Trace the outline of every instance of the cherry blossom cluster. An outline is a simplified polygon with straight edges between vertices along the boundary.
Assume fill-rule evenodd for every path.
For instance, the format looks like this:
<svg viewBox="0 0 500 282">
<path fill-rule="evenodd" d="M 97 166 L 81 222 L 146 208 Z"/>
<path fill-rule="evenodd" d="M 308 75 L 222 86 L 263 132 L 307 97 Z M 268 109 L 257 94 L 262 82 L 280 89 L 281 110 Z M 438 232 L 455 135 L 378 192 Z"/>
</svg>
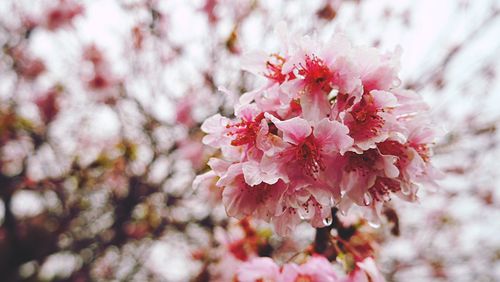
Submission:
<svg viewBox="0 0 500 282">
<path fill-rule="evenodd" d="M 286 235 L 302 220 L 308 221 L 315 227 L 327 226 L 331 220 L 331 209 L 336 206 L 345 214 L 353 204 L 362 208 L 368 220 L 377 225 L 383 203 L 395 195 L 407 201 L 415 201 L 418 188 L 423 184 L 434 186 L 439 173 L 431 164 L 431 147 L 438 132 L 428 117 L 428 107 L 416 92 L 400 88 L 398 74 L 400 50 L 382 55 L 375 48 L 354 46 L 345 35 L 338 33 L 325 43 L 310 37 L 297 38 L 281 35 L 287 47 L 279 53 L 270 55 L 248 54 L 244 68 L 265 79 L 264 85 L 242 95 L 234 109 L 235 117 L 229 118 L 216 114 L 203 123 L 202 130 L 207 133 L 203 140 L 205 144 L 220 149 L 220 157 L 209 159 L 210 170 L 202 178 L 217 177 L 216 185 L 222 189 L 222 200 L 228 215 L 238 218 L 250 216 L 272 222 L 279 234 Z"/>
<path fill-rule="evenodd" d="M 255 258 L 243 264 L 238 268 L 237 281 L 245 282 L 264 281 L 284 282 L 293 281 L 330 282 L 357 282 L 366 281 L 381 282 L 385 281 L 382 275 L 377 268 L 372 258 L 368 258 L 361 262 L 357 262 L 356 269 L 347 276 L 343 277 L 338 275 L 333 266 L 324 256 L 312 256 L 304 264 L 288 263 L 280 267 L 271 258 L 265 257 Z"/>
</svg>

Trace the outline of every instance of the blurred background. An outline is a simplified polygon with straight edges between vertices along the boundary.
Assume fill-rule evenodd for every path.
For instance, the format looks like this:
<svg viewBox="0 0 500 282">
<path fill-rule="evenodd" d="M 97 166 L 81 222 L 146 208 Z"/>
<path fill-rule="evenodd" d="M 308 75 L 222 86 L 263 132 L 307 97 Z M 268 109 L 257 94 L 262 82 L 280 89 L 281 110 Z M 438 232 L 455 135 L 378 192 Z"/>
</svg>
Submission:
<svg viewBox="0 0 500 282">
<path fill-rule="evenodd" d="M 195 254 L 216 247 L 217 228 L 225 228 L 229 223 L 214 191 L 191 189 L 194 176 L 206 170 L 205 163 L 214 152 L 202 146 L 200 124 L 207 117 L 217 112 L 231 115 L 231 107 L 239 96 L 259 83 L 255 77 L 240 70 L 241 58 L 247 52 L 262 50 L 270 54 L 277 51 L 282 44 L 273 30 L 280 21 L 286 21 L 289 31 L 300 34 L 315 33 L 327 38 L 337 30 L 345 32 L 356 44 L 375 46 L 386 52 L 402 46 L 401 77 L 404 86 L 418 91 L 431 106 L 433 119 L 448 132 L 435 149 L 435 164 L 447 174 L 438 191 L 421 190 L 419 204 L 393 202 L 398 212 L 397 230 L 390 231 L 383 226 L 376 231 L 380 266 L 388 281 L 500 281 L 500 134 L 497 128 L 500 124 L 500 2 L 496 0 L 425 0 L 421 1 L 399 0 L 266 0 L 92 0 L 1 0 L 0 9 L 0 281 L 113 281 L 206 281 L 209 264 Z M 220 86 L 229 89 L 235 95 L 218 92 Z"/>
</svg>

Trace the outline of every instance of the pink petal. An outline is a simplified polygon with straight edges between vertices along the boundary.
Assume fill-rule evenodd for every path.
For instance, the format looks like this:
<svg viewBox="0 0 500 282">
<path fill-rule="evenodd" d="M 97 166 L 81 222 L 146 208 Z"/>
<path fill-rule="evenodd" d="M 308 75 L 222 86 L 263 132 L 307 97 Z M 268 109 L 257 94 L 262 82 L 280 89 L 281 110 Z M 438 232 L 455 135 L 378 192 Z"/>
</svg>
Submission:
<svg viewBox="0 0 500 282">
<path fill-rule="evenodd" d="M 294 263 L 288 263 L 283 266 L 281 277 L 281 281 L 285 282 L 286 281 L 296 281 L 297 278 L 300 273 L 300 266 Z"/>
<path fill-rule="evenodd" d="M 219 114 L 217 114 L 205 120 L 202 125 L 201 128 L 205 133 L 209 133 L 202 140 L 204 144 L 214 147 L 218 147 L 224 143 L 225 139 L 228 139 L 225 135 L 226 126 L 229 122 L 229 119 L 223 117 Z"/>
<path fill-rule="evenodd" d="M 274 184 L 280 179 L 279 175 L 272 170 L 263 170 L 259 163 L 255 161 L 248 161 L 243 164 L 242 168 L 245 180 L 248 185 L 253 186 L 257 185 L 263 182 L 270 184 Z"/>
<path fill-rule="evenodd" d="M 279 210 L 277 205 L 280 201 L 287 188 L 287 186 L 281 181 L 273 185 L 265 184 L 265 183 L 252 187 L 246 184 L 241 174 L 230 184 L 225 186 L 222 195 L 222 200 L 228 215 L 240 219 L 252 215 L 259 219 L 263 219 L 267 221 L 272 217 L 278 214 Z"/>
<path fill-rule="evenodd" d="M 242 165 L 241 163 L 237 163 L 229 166 L 227 170 L 220 178 L 216 184 L 218 187 L 222 187 L 228 185 L 234 181 L 237 176 L 241 174 L 242 170 Z"/>
<path fill-rule="evenodd" d="M 398 106 L 398 101 L 395 95 L 390 92 L 386 91 L 382 91 L 374 90 L 370 92 L 370 93 L 374 99 L 374 105 L 378 108 L 390 108 Z"/>
<path fill-rule="evenodd" d="M 348 135 L 349 129 L 344 125 L 336 121 L 331 121 L 326 118 L 317 123 L 314 129 L 314 135 L 316 139 L 322 148 L 325 153 L 338 152 L 344 153 L 347 150 L 353 145 L 353 139 Z"/>
<path fill-rule="evenodd" d="M 313 121 L 317 121 L 327 117 L 331 110 L 327 95 L 321 91 L 315 92 L 307 92 L 302 95 L 300 99 L 300 103 L 302 108 L 303 115 L 305 119 Z"/>
<path fill-rule="evenodd" d="M 325 257 L 317 255 L 319 256 L 314 256 L 309 259 L 306 263 L 301 265 L 301 273 L 307 275 L 311 276 L 315 281 L 328 282 L 334 282 L 339 281 L 332 265 Z"/>
<path fill-rule="evenodd" d="M 238 268 L 237 275 L 238 281 L 243 282 L 254 282 L 259 280 L 264 281 L 278 281 L 278 277 L 280 272 L 279 266 L 270 258 L 266 257 L 260 257 L 258 258 L 254 258 L 248 262 L 243 264 Z"/>
<path fill-rule="evenodd" d="M 215 175 L 214 171 L 209 171 L 205 173 L 197 176 L 195 178 L 193 181 L 193 189 L 203 189 L 208 188 L 209 185 L 215 183 L 211 181 L 216 178 L 216 173 Z"/>
<path fill-rule="evenodd" d="M 346 191 L 346 195 L 348 195 L 350 199 L 360 206 L 365 206 L 364 200 L 364 196 L 368 188 L 372 186 L 375 182 L 376 178 L 376 174 L 365 174 L 358 172 L 357 170 L 345 173 L 342 179 L 341 184 L 342 191 Z"/>
<path fill-rule="evenodd" d="M 280 130 L 283 132 L 283 140 L 292 144 L 297 145 L 301 143 L 310 135 L 312 131 L 311 127 L 307 121 L 301 118 L 297 117 L 282 121 L 270 114 L 266 113 L 266 118 L 270 119 L 276 126 Z"/>
<path fill-rule="evenodd" d="M 286 236 L 290 234 L 293 230 L 301 221 L 295 210 L 296 209 L 288 208 L 284 213 L 279 216 L 274 217 L 272 220 L 276 233 L 281 236 Z"/>
<path fill-rule="evenodd" d="M 386 280 L 385 279 L 378 268 L 377 267 L 373 258 L 369 257 L 360 262 L 358 262 L 357 265 L 359 268 L 363 270 L 372 282 L 383 282 Z"/>
<path fill-rule="evenodd" d="M 225 173 L 231 164 L 231 163 L 221 159 L 217 158 L 210 158 L 208 162 L 208 164 L 213 171 L 219 176 L 220 176 Z"/>
<path fill-rule="evenodd" d="M 399 175 L 399 171 L 397 167 L 395 165 L 396 160 L 397 162 L 397 158 L 393 156 L 384 156 L 386 155 L 382 156 L 383 159 L 384 171 L 387 177 L 391 178 L 395 178 Z"/>
</svg>

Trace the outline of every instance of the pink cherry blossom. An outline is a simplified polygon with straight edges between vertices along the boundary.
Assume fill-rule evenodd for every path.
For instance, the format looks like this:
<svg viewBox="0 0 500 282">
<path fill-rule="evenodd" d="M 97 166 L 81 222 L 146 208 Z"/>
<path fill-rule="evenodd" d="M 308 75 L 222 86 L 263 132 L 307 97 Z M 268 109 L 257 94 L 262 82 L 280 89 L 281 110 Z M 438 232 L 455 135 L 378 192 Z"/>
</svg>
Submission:
<svg viewBox="0 0 500 282">
<path fill-rule="evenodd" d="M 238 269 L 237 280 L 243 282 L 253 282 L 257 281 L 276 282 L 280 281 L 280 269 L 271 258 L 265 257 L 261 257 L 253 259 L 248 262 L 241 265 Z"/>
<path fill-rule="evenodd" d="M 237 275 L 237 281 L 244 282 L 255 282 L 259 281 L 274 282 L 366 282 L 370 281 L 377 282 L 384 282 L 385 280 L 371 257 L 366 258 L 362 261 L 356 263 L 356 268 L 347 276 L 339 276 L 333 264 L 324 257 L 319 255 L 315 255 L 309 258 L 305 263 L 299 264 L 291 262 L 285 264 L 280 267 L 271 258 L 265 257 L 256 257 L 238 266 Z"/>
<path fill-rule="evenodd" d="M 333 266 L 325 257 L 319 256 L 312 256 L 305 264 L 299 265 L 292 263 L 284 265 L 281 278 L 283 282 L 288 281 L 296 281 L 325 282 L 332 282 L 341 281 L 334 270 Z"/>
<path fill-rule="evenodd" d="M 362 151 L 375 147 L 375 144 L 388 138 L 393 130 L 397 128 L 396 119 L 390 112 L 397 104 L 396 98 L 392 93 L 374 90 L 370 93 L 364 94 L 360 102 L 354 105 L 345 115 L 344 122 L 349 128 L 350 135 L 354 138 L 356 147 L 360 148 Z"/>
<path fill-rule="evenodd" d="M 347 213 L 352 204 L 362 207 L 368 220 L 378 223 L 383 204 L 394 195 L 408 201 L 416 201 L 418 188 L 424 184 L 435 187 L 439 173 L 431 164 L 432 145 L 437 135 L 431 122 L 425 116 L 428 108 L 419 95 L 412 91 L 399 88 L 400 82 L 398 75 L 400 50 L 382 55 L 374 48 L 353 46 L 340 32 L 324 43 L 313 37 L 291 38 L 281 25 L 278 30 L 284 44 L 283 50 L 267 57 L 260 54 L 251 55 L 246 61 L 244 68 L 266 79 L 265 84 L 242 95 L 235 107 L 235 119 L 230 119 L 217 114 L 209 118 L 203 124 L 201 129 L 207 133 L 203 140 L 205 144 L 221 150 L 220 162 L 228 163 L 215 173 L 219 178 L 216 185 L 223 190 L 223 202 L 229 215 L 239 218 L 254 216 L 272 223 L 279 234 L 287 236 L 303 219 L 315 227 L 323 227 L 331 215 L 331 209 L 336 207 Z"/>
<path fill-rule="evenodd" d="M 244 177 L 241 164 L 233 164 L 228 168 L 226 173 L 218 180 L 217 185 L 225 187 L 222 194 L 222 199 L 228 215 L 241 219 L 247 216 L 253 216 L 264 219 L 269 221 L 271 217 L 276 216 L 280 211 L 278 204 L 287 188 L 283 181 L 279 181 L 274 184 L 261 183 L 254 186 L 247 184 Z"/>
<path fill-rule="evenodd" d="M 283 141 L 287 144 L 281 151 L 271 156 L 283 165 L 283 174 L 300 178 L 305 177 L 317 179 L 320 173 L 326 169 L 324 162 L 328 157 L 337 153 L 344 153 L 352 144 L 352 138 L 347 135 L 348 131 L 347 127 L 338 122 L 324 119 L 316 123 L 312 126 L 307 120 L 297 117 L 281 121 L 271 115 L 266 115 L 282 133 L 283 137 Z"/>
</svg>

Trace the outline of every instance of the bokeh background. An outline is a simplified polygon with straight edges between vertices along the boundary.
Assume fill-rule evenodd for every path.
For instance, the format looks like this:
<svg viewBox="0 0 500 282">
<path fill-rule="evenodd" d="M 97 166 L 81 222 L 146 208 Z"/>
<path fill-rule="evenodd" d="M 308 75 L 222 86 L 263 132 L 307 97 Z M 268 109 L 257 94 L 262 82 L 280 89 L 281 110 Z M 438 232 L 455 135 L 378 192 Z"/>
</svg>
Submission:
<svg viewBox="0 0 500 282">
<path fill-rule="evenodd" d="M 281 43 L 273 30 L 283 20 L 291 32 L 301 34 L 315 33 L 324 38 L 341 29 L 357 44 L 375 46 L 386 52 L 402 46 L 401 77 L 404 86 L 418 91 L 431 106 L 433 119 L 448 132 L 436 146 L 434 163 L 447 174 L 438 191 L 421 190 L 419 204 L 394 202 L 399 217 L 398 232 L 391 232 L 383 226 L 377 230 L 380 267 L 388 281 L 500 281 L 500 135 L 498 128 L 500 117 L 500 2 L 496 0 L 424 0 L 420 1 L 360 0 L 190 0 L 87 0 L 1 0 L 0 9 L 0 281 L 7 281 L 90 281 L 128 280 L 143 281 L 205 281 L 206 265 L 195 256 L 196 252 L 214 245 L 215 230 L 228 224 L 223 208 L 217 204 L 217 191 L 196 191 L 191 188 L 194 176 L 206 170 L 205 163 L 214 152 L 202 146 L 200 124 L 207 117 L 217 112 L 229 115 L 237 97 L 260 82 L 255 77 L 240 70 L 243 54 L 260 49 L 270 54 L 278 50 Z M 219 87 L 228 88 L 233 94 L 220 93 Z"/>
</svg>

